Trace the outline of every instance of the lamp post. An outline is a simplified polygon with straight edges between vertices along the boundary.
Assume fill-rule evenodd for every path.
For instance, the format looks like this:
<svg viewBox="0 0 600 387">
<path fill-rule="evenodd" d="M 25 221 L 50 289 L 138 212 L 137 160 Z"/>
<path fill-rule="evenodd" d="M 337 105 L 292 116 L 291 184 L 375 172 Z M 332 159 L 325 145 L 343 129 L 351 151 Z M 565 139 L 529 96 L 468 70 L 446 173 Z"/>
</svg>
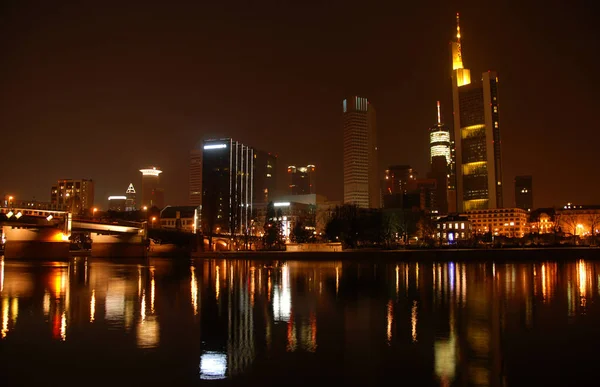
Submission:
<svg viewBox="0 0 600 387">
<path fill-rule="evenodd" d="M 8 207 L 13 207 L 13 202 L 14 198 L 12 195 L 8 197 Z"/>
<path fill-rule="evenodd" d="M 151 227 L 154 228 L 154 224 L 156 220 L 156 216 L 153 216 L 151 219 Z"/>
<path fill-rule="evenodd" d="M 92 219 L 95 219 L 96 212 L 99 210 L 97 208 L 93 208 L 92 213 L 93 217 L 92 215 Z"/>
</svg>

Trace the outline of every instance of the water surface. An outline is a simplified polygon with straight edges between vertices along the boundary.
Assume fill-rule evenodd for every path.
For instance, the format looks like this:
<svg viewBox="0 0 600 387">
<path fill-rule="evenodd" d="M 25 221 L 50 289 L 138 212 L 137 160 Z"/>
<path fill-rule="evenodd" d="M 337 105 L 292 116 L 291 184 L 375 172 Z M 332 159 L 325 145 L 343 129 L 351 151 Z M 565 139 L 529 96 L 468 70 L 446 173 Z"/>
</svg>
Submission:
<svg viewBox="0 0 600 387">
<path fill-rule="evenodd" d="M 275 385 L 328 383 L 358 385 L 512 385 L 571 385 L 596 384 L 600 345 L 600 266 L 595 261 L 483 262 L 392 262 L 385 264 L 346 262 L 315 262 L 235 259 L 106 261 L 81 257 L 67 262 L 0 262 L 0 385 L 236 385 L 240 384 Z"/>
</svg>

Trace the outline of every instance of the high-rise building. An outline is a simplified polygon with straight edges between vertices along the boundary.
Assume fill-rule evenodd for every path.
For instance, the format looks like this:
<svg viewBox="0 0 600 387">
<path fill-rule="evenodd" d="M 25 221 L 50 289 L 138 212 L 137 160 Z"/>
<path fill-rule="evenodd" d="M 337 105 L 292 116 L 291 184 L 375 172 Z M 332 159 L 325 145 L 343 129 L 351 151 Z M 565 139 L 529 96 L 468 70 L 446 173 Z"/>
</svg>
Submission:
<svg viewBox="0 0 600 387">
<path fill-rule="evenodd" d="M 525 176 L 516 176 L 514 181 L 515 187 L 515 199 L 516 207 L 523 209 L 527 211 L 531 211 L 534 209 L 533 204 L 533 193 L 532 176 L 527 175 Z"/>
<path fill-rule="evenodd" d="M 141 208 L 145 207 L 148 209 L 155 207 L 162 209 L 164 206 L 164 192 L 160 185 L 160 174 L 163 172 L 154 166 L 139 170 L 142 174 L 142 195 Z"/>
<path fill-rule="evenodd" d="M 77 214 L 82 213 L 92 208 L 94 203 L 94 182 L 90 179 L 63 179 L 58 181 L 56 185 L 52 186 L 51 191 L 51 204 L 54 208 L 67 210 Z"/>
<path fill-rule="evenodd" d="M 314 165 L 308 165 L 305 167 L 298 167 L 291 165 L 293 166 L 288 166 L 287 170 L 289 178 L 289 194 L 296 195 L 315 194 L 316 192 L 315 187 L 316 173 Z"/>
<path fill-rule="evenodd" d="M 383 185 L 382 201 L 384 208 L 403 208 L 406 195 L 408 191 L 408 186 L 411 181 L 415 181 L 417 178 L 417 172 L 412 169 L 409 165 L 394 165 L 385 170 Z"/>
<path fill-rule="evenodd" d="M 436 181 L 435 195 L 436 209 L 440 214 L 449 214 L 448 203 L 449 198 L 448 195 L 448 183 L 449 179 L 447 159 L 443 154 L 432 158 L 431 171 L 429 177 Z"/>
<path fill-rule="evenodd" d="M 198 149 L 194 149 L 190 152 L 189 167 L 189 202 L 191 206 L 198 206 L 202 204 L 202 150 Z"/>
<path fill-rule="evenodd" d="M 125 197 L 126 195 L 125 211 L 129 212 L 131 211 L 135 211 L 136 209 L 136 192 L 134 187 L 132 183 L 130 183 L 126 191 Z"/>
<path fill-rule="evenodd" d="M 277 164 L 277 155 L 272 153 L 258 150 L 254 150 L 254 170 L 253 193 L 253 203 L 262 204 L 266 204 L 276 196 Z"/>
<path fill-rule="evenodd" d="M 119 196 L 109 196 L 108 199 L 108 207 L 109 211 L 111 211 L 122 212 L 126 210 L 126 204 L 127 198 L 124 194 Z"/>
<path fill-rule="evenodd" d="M 255 169 L 255 161 L 258 157 L 254 149 L 230 138 L 214 140 L 205 140 L 203 147 L 202 184 L 203 190 L 201 219 L 203 232 L 211 234 L 242 235 L 250 230 L 254 197 Z"/>
<path fill-rule="evenodd" d="M 463 63 L 459 17 L 457 13 L 457 30 L 456 39 L 451 43 L 452 61 L 453 65 L 452 80 L 454 120 L 454 130 L 456 165 L 456 183 L 457 211 L 461 212 L 479 209 L 488 209 L 499 208 L 503 207 L 502 182 L 501 149 L 500 133 L 498 111 L 498 77 L 495 72 L 489 71 L 482 74 L 481 82 L 471 83 L 470 70 L 464 68 Z"/>
<path fill-rule="evenodd" d="M 451 137 L 449 128 L 441 122 L 441 117 L 440 102 L 437 100 L 437 118 L 438 116 L 437 124 L 429 129 L 430 153 L 430 165 L 433 161 L 433 157 L 438 156 L 445 156 L 448 168 L 451 163 Z"/>
<path fill-rule="evenodd" d="M 376 111 L 366 98 L 356 96 L 343 100 L 343 127 L 344 135 L 343 139 L 344 149 L 343 161 L 344 169 L 344 203 L 355 204 L 362 208 L 380 208 L 381 197 L 379 187 L 378 155 L 376 123 Z"/>
</svg>

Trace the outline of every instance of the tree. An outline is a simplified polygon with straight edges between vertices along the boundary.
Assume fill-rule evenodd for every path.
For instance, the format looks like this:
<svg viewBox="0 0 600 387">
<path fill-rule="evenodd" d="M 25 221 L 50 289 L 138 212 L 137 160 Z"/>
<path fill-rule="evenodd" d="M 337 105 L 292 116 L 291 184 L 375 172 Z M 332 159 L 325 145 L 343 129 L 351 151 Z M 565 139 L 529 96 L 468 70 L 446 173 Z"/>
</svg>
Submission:
<svg viewBox="0 0 600 387">
<path fill-rule="evenodd" d="M 293 243 L 306 243 L 308 242 L 311 235 L 309 231 L 305 228 L 305 225 L 301 222 L 297 222 L 292 231 L 290 236 Z"/>
<path fill-rule="evenodd" d="M 393 211 L 384 211 L 382 217 L 382 227 L 381 225 L 382 240 L 384 245 L 390 249 L 392 242 L 396 240 L 396 235 L 399 229 L 399 223 L 398 214 Z"/>
<path fill-rule="evenodd" d="M 275 210 L 273 202 L 269 202 L 267 206 L 267 212 L 265 220 L 264 231 L 264 244 L 268 249 L 272 249 L 274 245 L 280 245 L 281 223 Z M 281 214 L 281 210 L 278 210 L 279 214 Z"/>
<path fill-rule="evenodd" d="M 596 228 L 599 226 L 600 222 L 600 213 L 594 212 L 596 210 L 591 210 L 592 212 L 588 215 L 588 219 L 587 219 L 590 225 L 591 239 L 591 244 L 594 245 L 596 244 Z"/>
<path fill-rule="evenodd" d="M 416 234 L 419 239 L 425 242 L 431 242 L 435 233 L 435 227 L 430 217 L 426 214 L 422 214 L 420 218 L 417 223 L 417 230 Z"/>
<path fill-rule="evenodd" d="M 325 228 L 325 234 L 330 241 L 339 241 L 350 247 L 354 247 L 357 245 L 359 232 L 359 221 L 358 216 L 359 210 L 357 206 L 352 204 L 343 204 L 345 205 L 335 207 L 329 220 Z"/>
</svg>

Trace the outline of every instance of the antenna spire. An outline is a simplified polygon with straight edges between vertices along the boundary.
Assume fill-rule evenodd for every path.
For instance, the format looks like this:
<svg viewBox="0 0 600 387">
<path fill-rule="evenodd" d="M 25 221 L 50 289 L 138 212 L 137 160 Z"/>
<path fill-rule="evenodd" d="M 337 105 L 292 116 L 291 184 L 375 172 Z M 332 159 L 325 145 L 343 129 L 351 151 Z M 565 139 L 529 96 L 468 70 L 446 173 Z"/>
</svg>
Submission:
<svg viewBox="0 0 600 387">
<path fill-rule="evenodd" d="M 460 43 L 461 36 L 460 29 L 459 17 L 459 13 L 457 13 L 456 16 L 457 34 L 456 33 L 457 42 Z"/>
<path fill-rule="evenodd" d="M 437 101 L 437 113 L 438 121 L 438 125 L 441 125 L 441 118 L 440 105 L 440 101 Z"/>
</svg>

